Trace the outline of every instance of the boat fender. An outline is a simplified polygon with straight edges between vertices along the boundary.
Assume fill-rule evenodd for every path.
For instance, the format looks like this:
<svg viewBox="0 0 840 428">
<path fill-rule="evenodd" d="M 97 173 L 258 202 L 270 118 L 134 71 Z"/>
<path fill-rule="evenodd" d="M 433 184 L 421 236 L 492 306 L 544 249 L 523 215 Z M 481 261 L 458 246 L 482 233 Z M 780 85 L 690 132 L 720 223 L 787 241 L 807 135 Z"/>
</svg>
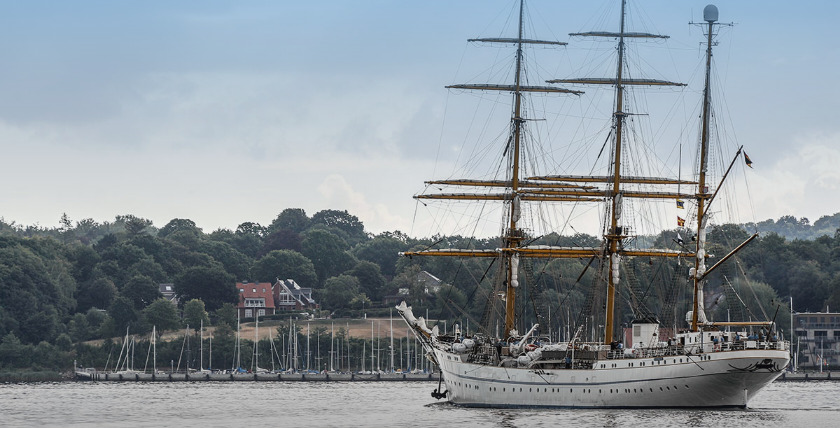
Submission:
<svg viewBox="0 0 840 428">
<path fill-rule="evenodd" d="M 462 353 L 466 352 L 467 348 L 463 343 L 454 343 L 451 348 L 453 352 L 458 353 Z"/>
<path fill-rule="evenodd" d="M 528 365 L 531 361 L 531 358 L 526 355 L 522 355 L 517 358 L 517 361 L 520 366 L 524 366 Z"/>
<path fill-rule="evenodd" d="M 468 339 L 468 338 L 462 340 L 462 344 L 466 347 L 467 350 L 469 350 L 473 349 L 475 345 L 475 341 L 472 339 Z"/>
</svg>

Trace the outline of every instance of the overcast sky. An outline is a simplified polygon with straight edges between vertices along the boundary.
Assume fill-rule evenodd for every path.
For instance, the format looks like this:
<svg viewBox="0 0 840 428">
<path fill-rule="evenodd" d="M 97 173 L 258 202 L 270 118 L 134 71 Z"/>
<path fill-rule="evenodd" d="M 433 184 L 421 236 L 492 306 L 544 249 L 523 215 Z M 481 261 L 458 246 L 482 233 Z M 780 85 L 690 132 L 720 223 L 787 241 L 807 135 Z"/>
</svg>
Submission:
<svg viewBox="0 0 840 428">
<path fill-rule="evenodd" d="M 414 225 L 416 202 L 410 197 L 423 189 L 423 181 L 448 175 L 458 157 L 442 139 L 460 125 L 450 118 L 451 94 L 442 86 L 466 81 L 483 68 L 468 61 L 468 37 L 501 35 L 514 2 L 506 0 L 410 1 L 387 0 L 233 1 L 2 1 L 0 8 L 0 215 L 6 222 L 55 228 L 63 212 L 73 220 L 113 221 L 116 215 L 131 214 L 150 219 L 160 228 L 173 218 L 190 218 L 207 232 L 249 221 L 267 225 L 285 208 L 304 208 L 309 215 L 323 209 L 346 209 L 361 219 L 370 232 L 401 230 L 417 237 L 427 233 Z M 720 20 L 738 24 L 720 35 L 716 61 L 722 85 L 727 88 L 726 116 L 755 164 L 750 174 L 754 221 L 788 214 L 813 220 L 840 211 L 840 121 L 836 117 L 840 92 L 837 80 L 840 52 L 834 31 L 840 12 L 837 0 L 790 1 L 719 0 Z M 634 30 L 666 32 L 677 54 L 669 54 L 670 65 L 656 77 L 694 78 L 699 57 L 701 33 L 687 22 L 700 20 L 707 1 L 640 0 L 638 15 L 656 26 Z M 569 41 L 568 33 L 592 29 L 609 0 L 582 2 L 533 0 L 528 7 L 540 37 Z M 567 77 L 581 66 L 566 62 L 566 69 L 556 69 Z"/>
</svg>

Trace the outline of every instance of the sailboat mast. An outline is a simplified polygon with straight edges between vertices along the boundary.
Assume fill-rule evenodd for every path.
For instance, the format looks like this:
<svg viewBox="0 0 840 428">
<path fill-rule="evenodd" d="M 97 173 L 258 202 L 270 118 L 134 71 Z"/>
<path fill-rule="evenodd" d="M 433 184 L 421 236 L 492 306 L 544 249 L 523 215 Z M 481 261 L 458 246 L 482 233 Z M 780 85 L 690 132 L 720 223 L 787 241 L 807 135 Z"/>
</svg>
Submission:
<svg viewBox="0 0 840 428">
<path fill-rule="evenodd" d="M 510 248 L 517 247 L 521 241 L 521 235 L 516 228 L 520 213 L 520 207 L 518 195 L 521 128 L 523 121 L 521 114 L 521 102 L 522 96 L 521 85 L 522 51 L 524 4 L 524 0 L 520 0 L 519 22 L 516 61 L 514 99 L 513 136 L 512 167 L 511 186 L 512 198 L 510 208 L 510 220 L 509 229 L 505 238 L 505 247 Z M 507 279 L 505 322 L 505 338 L 509 338 L 514 327 L 515 319 L 515 305 L 516 289 L 518 285 L 517 277 L 518 263 L 517 256 L 512 256 L 507 261 Z"/>
<path fill-rule="evenodd" d="M 710 114 L 711 97 L 710 88 L 711 65 L 713 41 L 713 26 L 718 17 L 717 7 L 710 5 L 704 9 L 704 19 L 707 23 L 707 40 L 705 81 L 702 114 L 701 146 L 697 201 L 697 222 L 696 259 L 693 280 L 693 303 L 691 325 L 691 331 L 698 331 L 698 322 L 705 322 L 705 314 L 701 317 L 703 310 L 703 290 L 702 277 L 706 271 L 705 260 L 706 214 L 705 210 L 706 200 L 710 197 L 706 184 L 706 175 L 708 164 Z"/>
<path fill-rule="evenodd" d="M 620 185 L 621 177 L 622 134 L 625 115 L 623 111 L 623 68 L 625 44 L 624 40 L 625 26 L 625 12 L 626 0 L 622 0 L 620 28 L 618 46 L 618 60 L 616 76 L 616 109 L 614 114 L 615 134 L 613 168 L 613 183 L 611 207 L 611 225 L 606 238 L 608 240 L 610 268 L 608 279 L 605 312 L 605 319 L 604 342 L 609 343 L 613 341 L 615 302 L 616 288 L 619 281 L 620 264 L 619 245 L 623 232 L 619 225 L 621 210 L 621 190 Z"/>
</svg>

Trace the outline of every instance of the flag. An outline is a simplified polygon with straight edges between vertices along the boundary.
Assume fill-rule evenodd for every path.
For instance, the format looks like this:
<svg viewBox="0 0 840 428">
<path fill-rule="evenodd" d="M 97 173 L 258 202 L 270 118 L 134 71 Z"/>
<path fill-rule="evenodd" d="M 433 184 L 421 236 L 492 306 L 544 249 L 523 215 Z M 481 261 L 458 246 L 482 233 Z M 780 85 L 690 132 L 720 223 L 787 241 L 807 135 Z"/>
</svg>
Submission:
<svg viewBox="0 0 840 428">
<path fill-rule="evenodd" d="M 677 218 L 677 222 L 678 226 L 683 227 L 685 223 L 685 219 L 682 218 L 678 216 Z"/>
<path fill-rule="evenodd" d="M 684 201 L 680 199 L 677 199 L 676 202 L 677 208 L 680 209 L 684 209 Z"/>
<path fill-rule="evenodd" d="M 684 243 L 683 239 L 679 233 L 678 232 L 676 239 L 676 240 L 679 245 L 683 245 Z"/>
<path fill-rule="evenodd" d="M 752 162 L 748 155 L 747 155 L 745 151 L 744 152 L 744 158 L 745 162 L 748 167 L 752 168 Z"/>
</svg>

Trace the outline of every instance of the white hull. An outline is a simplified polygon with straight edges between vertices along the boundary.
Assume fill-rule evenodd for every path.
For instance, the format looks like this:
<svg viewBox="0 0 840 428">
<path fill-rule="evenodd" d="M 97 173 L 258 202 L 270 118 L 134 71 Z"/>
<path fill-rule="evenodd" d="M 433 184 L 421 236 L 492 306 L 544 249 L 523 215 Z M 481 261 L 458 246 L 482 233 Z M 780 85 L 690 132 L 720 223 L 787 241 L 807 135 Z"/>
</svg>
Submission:
<svg viewBox="0 0 840 428">
<path fill-rule="evenodd" d="M 656 358 L 619 359 L 598 361 L 593 369 L 548 369 L 510 368 L 461 362 L 462 355 L 435 349 L 435 356 L 440 365 L 448 393 L 447 398 L 453 403 L 466 406 L 491 407 L 647 408 L 658 407 L 746 407 L 750 399 L 762 388 L 780 376 L 789 361 L 788 351 L 779 349 L 751 349 L 709 353 L 691 356 L 681 355 Z"/>
</svg>

